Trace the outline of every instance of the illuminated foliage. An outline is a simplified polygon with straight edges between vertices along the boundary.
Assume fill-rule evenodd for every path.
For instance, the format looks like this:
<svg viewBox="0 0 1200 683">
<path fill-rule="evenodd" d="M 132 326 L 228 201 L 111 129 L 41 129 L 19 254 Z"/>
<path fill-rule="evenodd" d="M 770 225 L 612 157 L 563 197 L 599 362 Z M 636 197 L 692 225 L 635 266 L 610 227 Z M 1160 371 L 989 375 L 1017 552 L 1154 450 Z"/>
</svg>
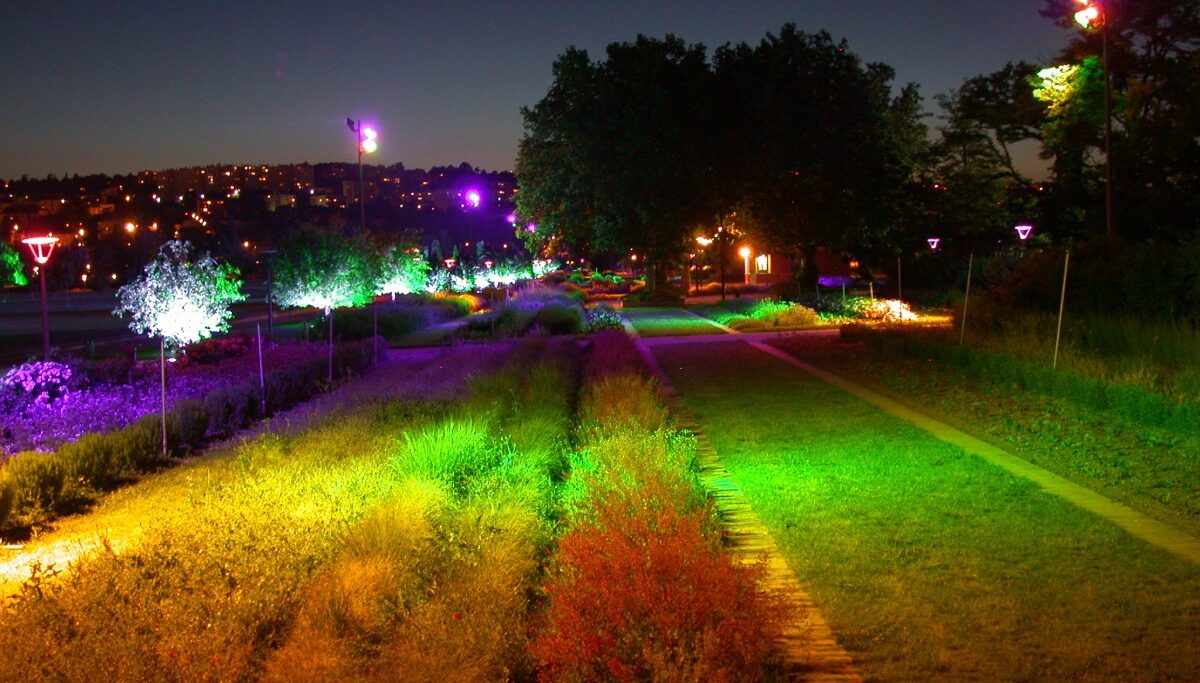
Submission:
<svg viewBox="0 0 1200 683">
<path fill-rule="evenodd" d="M 24 272 L 24 265 L 18 253 L 7 244 L 0 243 L 0 286 L 10 285 L 23 286 L 28 284 L 28 279 Z"/>
<path fill-rule="evenodd" d="M 385 251 L 380 260 L 379 282 L 376 286 L 376 294 L 412 294 L 424 290 L 430 269 L 428 262 L 418 254 L 397 245 Z"/>
<path fill-rule="evenodd" d="M 246 299 L 242 292 L 238 270 L 230 264 L 217 262 L 209 253 L 193 259 L 191 245 L 182 241 L 169 241 L 162 247 L 157 257 L 149 263 L 141 276 L 118 291 L 118 305 L 113 311 L 118 317 L 131 316 L 130 328 L 138 333 L 161 337 L 173 345 L 189 344 L 228 329 L 228 321 L 232 316 L 229 305 Z"/>
<path fill-rule="evenodd" d="M 281 247 L 277 260 L 275 299 L 284 307 L 313 307 L 328 311 L 338 307 L 364 305 L 370 301 L 376 289 L 369 257 L 369 249 L 362 239 L 346 237 L 339 232 L 309 227 L 297 231 L 287 243 Z"/>
</svg>

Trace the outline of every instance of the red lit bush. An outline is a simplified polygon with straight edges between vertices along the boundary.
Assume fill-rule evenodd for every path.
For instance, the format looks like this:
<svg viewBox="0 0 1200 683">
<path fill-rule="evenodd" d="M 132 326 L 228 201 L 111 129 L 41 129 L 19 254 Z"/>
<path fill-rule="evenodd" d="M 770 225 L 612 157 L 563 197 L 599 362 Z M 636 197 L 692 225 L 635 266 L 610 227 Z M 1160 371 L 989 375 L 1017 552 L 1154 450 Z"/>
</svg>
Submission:
<svg viewBox="0 0 1200 683">
<path fill-rule="evenodd" d="M 580 525 L 561 538 L 551 573 L 544 586 L 550 602 L 543 629 L 530 647 L 542 680 L 565 681 L 618 680 L 731 680 L 750 681 L 764 679 L 780 617 L 776 601 L 756 590 L 760 568 L 739 566 L 719 547 L 719 538 L 705 532 L 709 517 L 705 509 L 682 514 L 672 506 L 640 507 L 615 497 L 594 499 L 597 523 Z M 632 497 L 654 499 L 654 495 Z"/>
</svg>

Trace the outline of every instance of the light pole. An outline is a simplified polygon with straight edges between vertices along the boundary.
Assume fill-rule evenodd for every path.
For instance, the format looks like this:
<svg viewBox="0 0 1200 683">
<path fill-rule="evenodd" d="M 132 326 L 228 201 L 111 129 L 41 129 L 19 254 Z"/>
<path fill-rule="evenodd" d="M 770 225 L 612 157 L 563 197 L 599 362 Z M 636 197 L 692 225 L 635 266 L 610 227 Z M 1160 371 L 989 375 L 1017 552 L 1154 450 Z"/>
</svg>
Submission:
<svg viewBox="0 0 1200 683">
<path fill-rule="evenodd" d="M 744 285 L 750 285 L 750 260 L 751 250 L 749 246 L 744 246 L 739 249 L 739 255 L 743 258 L 744 264 Z"/>
<path fill-rule="evenodd" d="M 1088 29 L 1099 19 L 1101 24 L 1102 46 L 1102 66 L 1104 74 L 1104 101 L 1105 113 L 1104 136 L 1105 158 L 1105 181 L 1106 239 L 1110 247 L 1116 246 L 1117 236 L 1113 220 L 1113 203 L 1112 150 L 1111 140 L 1112 134 L 1112 117 L 1111 78 L 1109 64 L 1110 20 L 1111 2 L 1103 2 L 1103 13 L 1099 7 L 1100 0 L 1076 0 L 1083 8 L 1074 14 L 1074 18 L 1081 27 Z"/>
<path fill-rule="evenodd" d="M 43 337 L 43 350 L 44 360 L 49 361 L 50 355 L 46 274 L 46 266 L 53 250 L 59 239 L 53 236 L 48 235 L 44 237 L 33 237 L 24 239 L 21 241 L 29 247 L 38 266 L 40 281 Z"/>
<path fill-rule="evenodd" d="M 357 161 L 358 165 L 359 183 L 360 227 L 365 233 L 365 191 L 362 160 L 364 154 L 374 153 L 378 149 L 377 138 L 377 132 L 374 127 L 368 124 L 364 125 L 362 121 L 347 118 L 346 122 L 350 130 L 356 134 Z"/>
</svg>

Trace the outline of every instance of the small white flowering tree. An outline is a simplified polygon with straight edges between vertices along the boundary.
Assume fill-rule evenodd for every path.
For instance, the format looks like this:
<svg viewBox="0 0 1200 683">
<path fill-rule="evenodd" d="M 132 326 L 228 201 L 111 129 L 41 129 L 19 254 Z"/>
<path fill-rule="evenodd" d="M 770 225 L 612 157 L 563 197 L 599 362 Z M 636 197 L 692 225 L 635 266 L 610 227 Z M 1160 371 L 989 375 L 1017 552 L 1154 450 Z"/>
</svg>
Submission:
<svg viewBox="0 0 1200 683">
<path fill-rule="evenodd" d="M 431 265 L 418 253 L 397 245 L 385 250 L 379 260 L 379 281 L 376 287 L 376 294 L 390 294 L 394 302 L 396 294 L 409 294 L 424 291 Z"/>
<path fill-rule="evenodd" d="M 229 307 L 233 303 L 245 300 L 237 269 L 230 264 L 217 262 L 209 253 L 194 258 L 190 244 L 183 241 L 171 241 L 166 243 L 137 279 L 117 291 L 118 305 L 112 312 L 119 317 L 131 316 L 130 327 L 136 333 L 159 337 L 163 454 L 167 451 L 166 421 L 165 355 L 166 345 L 181 346 L 199 341 L 219 332 L 227 330 L 232 313 Z"/>
<path fill-rule="evenodd" d="M 275 288 L 276 300 L 284 307 L 312 307 L 321 309 L 328 318 L 329 346 L 328 382 L 332 383 L 333 354 L 333 310 L 338 307 L 358 307 L 370 302 L 376 288 L 369 249 L 362 238 L 348 238 L 338 232 L 311 227 L 299 229 L 281 248 L 277 257 Z"/>
</svg>

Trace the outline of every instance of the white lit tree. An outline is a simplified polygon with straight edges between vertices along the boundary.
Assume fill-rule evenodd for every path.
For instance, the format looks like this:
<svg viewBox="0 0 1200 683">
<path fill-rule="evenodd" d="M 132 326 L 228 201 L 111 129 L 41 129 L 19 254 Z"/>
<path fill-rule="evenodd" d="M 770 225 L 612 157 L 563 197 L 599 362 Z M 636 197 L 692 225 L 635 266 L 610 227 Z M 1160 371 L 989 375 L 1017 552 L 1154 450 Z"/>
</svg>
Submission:
<svg viewBox="0 0 1200 683">
<path fill-rule="evenodd" d="M 183 241 L 171 241 L 166 243 L 137 279 L 117 291 L 118 305 L 112 312 L 119 317 L 130 316 L 130 328 L 137 333 L 158 337 L 160 341 L 160 371 L 162 402 L 162 435 L 164 456 L 167 448 L 166 431 L 165 345 L 181 346 L 199 341 L 219 332 L 227 330 L 231 316 L 230 304 L 247 299 L 242 291 L 238 270 L 230 264 L 217 262 L 209 253 L 194 257 L 190 244 Z"/>
</svg>

